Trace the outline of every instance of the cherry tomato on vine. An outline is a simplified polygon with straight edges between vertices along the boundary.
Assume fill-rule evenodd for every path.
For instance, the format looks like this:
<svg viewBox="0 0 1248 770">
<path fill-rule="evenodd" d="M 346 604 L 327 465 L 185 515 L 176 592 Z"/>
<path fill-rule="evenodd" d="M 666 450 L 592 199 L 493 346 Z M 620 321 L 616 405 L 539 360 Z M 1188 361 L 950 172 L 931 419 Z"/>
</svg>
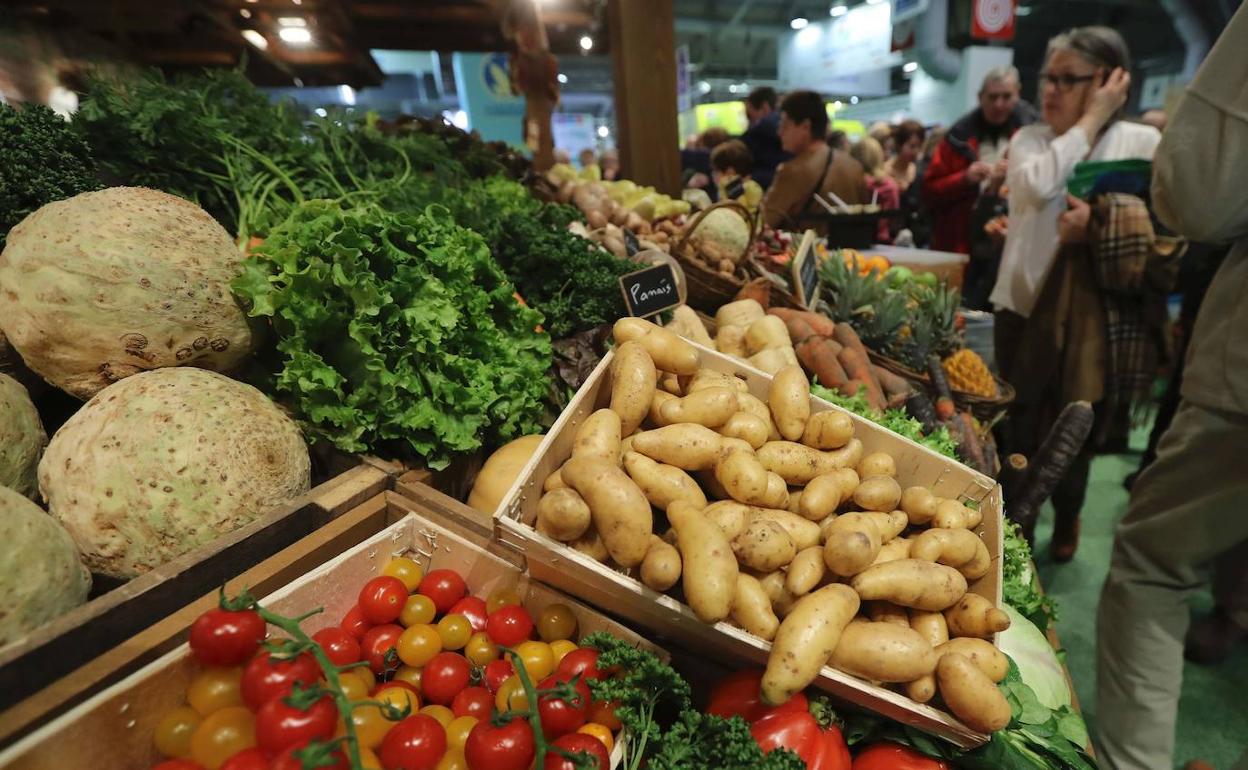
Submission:
<svg viewBox="0 0 1248 770">
<path fill-rule="evenodd" d="M 392 682 L 380 687 L 374 694 L 375 699 L 396 709 L 396 713 L 406 711 L 402 718 L 418 712 L 421 706 L 419 693 L 409 685 Z"/>
<path fill-rule="evenodd" d="M 242 669 L 236 667 L 228 668 L 213 667 L 204 669 L 193 677 L 187 688 L 187 701 L 202 717 L 226 707 L 243 705 L 240 689 Z"/>
<path fill-rule="evenodd" d="M 200 615 L 194 622 L 190 630 L 189 643 L 193 656 L 201 663 L 208 666 L 233 666 L 241 664 L 255 654 L 266 635 L 266 623 L 255 610 L 233 611 L 215 608 Z"/>
<path fill-rule="evenodd" d="M 429 572 L 421 581 L 417 592 L 428 597 L 433 601 L 438 613 L 445 614 L 461 599 L 466 595 L 467 588 L 463 579 L 457 572 L 447 569 L 437 569 Z"/>
<path fill-rule="evenodd" d="M 478 597 L 472 596 L 466 596 L 457 602 L 448 610 L 448 614 L 461 614 L 470 621 L 473 632 L 480 632 L 485 630 L 488 613 L 486 602 Z"/>
<path fill-rule="evenodd" d="M 429 597 L 419 594 L 409 596 L 400 615 L 399 621 L 404 627 L 433 624 L 437 611 L 435 605 Z"/>
<path fill-rule="evenodd" d="M 582 647 L 567 653 L 559 662 L 555 670 L 556 675 L 571 677 L 577 674 L 581 674 L 582 678 L 600 680 L 605 678 L 605 673 L 597 667 L 599 654 L 597 650 L 590 648 Z"/>
<path fill-rule="evenodd" d="M 392 559 L 382 568 L 382 575 L 394 577 L 402 581 L 409 594 L 417 589 L 424 575 L 424 571 L 414 560 L 404 557 L 397 557 Z"/>
<path fill-rule="evenodd" d="M 451 652 L 442 652 L 432 658 L 423 668 L 421 690 L 425 700 L 431 703 L 442 705 L 450 704 L 458 693 L 468 686 L 471 678 L 471 666 L 464 656 Z"/>
<path fill-rule="evenodd" d="M 423 714 L 419 714 L 409 717 L 395 725 L 384 738 L 378 755 L 385 767 L 402 768 L 406 770 L 434 770 L 447 748 L 447 739 L 445 730 L 439 722 L 431 717 Z"/>
<path fill-rule="evenodd" d="M 551 694 L 539 695 L 538 702 L 538 711 L 544 735 L 548 739 L 553 739 L 575 731 L 586 722 L 591 699 L 590 690 L 584 679 L 579 679 L 573 684 L 570 679 L 552 675 L 539 683 L 538 690 L 545 690 L 568 685 L 577 697 L 561 698 Z"/>
<path fill-rule="evenodd" d="M 555 665 L 553 653 L 548 643 L 537 641 L 524 641 L 515 646 L 515 651 L 520 657 L 528 673 L 533 680 L 540 680 L 548 676 L 554 671 Z"/>
<path fill-rule="evenodd" d="M 359 605 L 357 604 L 347 611 L 340 623 L 340 627 L 355 639 L 360 640 L 371 626 L 372 624 L 365 620 Z"/>
<path fill-rule="evenodd" d="M 361 649 L 364 659 L 368 661 L 370 670 L 377 674 L 382 674 L 389 668 L 397 668 L 399 661 L 396 649 L 403 632 L 402 627 L 394 624 L 386 624 L 370 628 L 361 641 Z M 386 660 L 391 650 L 395 650 L 395 655 L 392 660 Z"/>
<path fill-rule="evenodd" d="M 255 745 L 254 717 L 248 709 L 241 706 L 234 706 L 217 711 L 205 718 L 196 729 L 191 738 L 191 753 L 194 760 L 210 770 L 217 770 L 228 758 L 241 751 Z"/>
<path fill-rule="evenodd" d="M 529 706 L 528 697 L 522 682 L 518 676 L 511 676 L 500 685 L 495 696 L 495 707 L 499 712 L 528 710 Z"/>
<path fill-rule="evenodd" d="M 419 692 L 423 675 L 423 669 L 418 667 L 403 665 L 393 674 L 391 682 L 403 682 L 409 685 Z"/>
<path fill-rule="evenodd" d="M 472 686 L 464 689 L 454 696 L 451 706 L 452 711 L 457 717 L 470 716 L 479 719 L 488 718 L 492 712 L 494 699 L 493 695 L 486 687 Z"/>
<path fill-rule="evenodd" d="M 325 696 L 314 702 L 305 711 L 287 703 L 285 698 L 275 698 L 262 705 L 256 715 L 255 729 L 257 746 L 276 754 L 289 747 L 308 743 L 314 740 L 327 740 L 333 736 L 337 722 L 338 712 L 331 697 Z"/>
<path fill-rule="evenodd" d="M 447 732 L 448 750 L 457 750 L 462 753 L 468 736 L 477 723 L 481 720 L 476 717 L 464 715 L 456 717 L 446 728 Z"/>
<path fill-rule="evenodd" d="M 321 646 L 329 659 L 337 666 L 345 666 L 361 660 L 361 650 L 359 641 L 348 632 L 341 628 L 335 627 L 328 627 L 318 631 L 312 635 L 312 639 Z"/>
<path fill-rule="evenodd" d="M 453 713 L 447 706 L 436 704 L 431 704 L 423 707 L 419 713 L 431 717 L 445 728 L 449 727 L 455 718 Z"/>
<path fill-rule="evenodd" d="M 252 747 L 239 752 L 233 755 L 222 764 L 219 770 L 268 770 L 270 762 L 268 753 L 257 747 Z"/>
<path fill-rule="evenodd" d="M 515 605 L 506 605 L 487 616 L 487 632 L 492 640 L 498 645 L 512 647 L 528 639 L 533 630 L 533 622 L 528 612 L 522 607 Z"/>
<path fill-rule="evenodd" d="M 473 633 L 464 648 L 463 653 L 475 666 L 484 666 L 499 658 L 501 653 L 498 647 L 490 638 L 487 632 L 482 631 Z"/>
<path fill-rule="evenodd" d="M 368 622 L 375 625 L 394 623 L 399 618 L 409 594 L 403 582 L 397 578 L 386 575 L 382 575 L 368 581 L 361 590 L 359 597 L 359 605 L 363 618 Z"/>
<path fill-rule="evenodd" d="M 171 759 L 162 762 L 155 766 L 152 770 L 206 770 L 203 766 L 193 761 L 185 759 Z"/>
<path fill-rule="evenodd" d="M 297 754 L 307 747 L 295 746 L 287 749 L 276 756 L 269 765 L 269 770 L 303 770 L 304 766 L 303 761 Z M 328 754 L 329 764 L 317 765 L 317 770 L 350 770 L 350 765 L 345 755 L 340 751 L 335 751 Z"/>
<path fill-rule="evenodd" d="M 557 640 L 550 642 L 550 646 L 556 666 L 560 663 L 567 654 L 579 648 L 576 643 L 565 639 L 563 640 Z"/>
<path fill-rule="evenodd" d="M 540 638 L 546 642 L 571 639 L 575 636 L 577 629 L 577 618 L 567 605 L 557 603 L 545 606 L 539 614 L 536 624 Z"/>
<path fill-rule="evenodd" d="M 602 743 L 606 749 L 608 754 L 610 754 L 614 746 L 615 739 L 612 731 L 605 726 L 601 724 L 593 722 L 588 722 L 578 728 L 576 732 L 594 737 Z"/>
<path fill-rule="evenodd" d="M 596 701 L 591 704 L 587 717 L 588 721 L 602 725 L 610 731 L 614 732 L 620 730 L 622 725 L 615 712 L 619 705 L 618 701 Z"/>
<path fill-rule="evenodd" d="M 191 754 L 191 737 L 202 720 L 202 715 L 189 706 L 180 706 L 165 714 L 157 725 L 153 738 L 155 746 L 162 755 L 174 758 L 185 758 Z"/>
<path fill-rule="evenodd" d="M 490 720 L 481 721 L 470 732 L 465 744 L 464 753 L 469 770 L 528 770 L 533 763 L 536 753 L 535 739 L 528 721 L 523 718 L 514 718 L 501 727 L 494 726 Z"/>
<path fill-rule="evenodd" d="M 436 628 L 441 640 L 442 648 L 448 650 L 459 650 L 464 648 L 472 635 L 472 629 L 471 622 L 463 615 L 452 613 L 446 615 L 437 622 Z"/>
<path fill-rule="evenodd" d="M 483 681 L 489 692 L 496 693 L 504 682 L 516 673 L 513 664 L 508 659 L 496 659 L 488 663 L 484 668 Z"/>
<path fill-rule="evenodd" d="M 435 656 L 442 651 L 442 639 L 436 628 L 426 624 L 410 626 L 403 631 L 397 642 L 397 650 L 400 660 L 406 665 L 416 667 L 424 667 Z"/>
<path fill-rule="evenodd" d="M 610 757 L 602 742 L 592 736 L 576 733 L 571 733 L 562 736 L 553 742 L 553 746 L 574 753 L 585 753 L 594 759 L 593 770 L 610 770 Z M 565 757 L 555 751 L 551 751 L 546 754 L 543 770 L 576 770 L 576 766 L 571 759 Z"/>
<path fill-rule="evenodd" d="M 296 682 L 310 686 L 319 680 L 321 673 L 317 660 L 307 651 L 291 659 L 283 660 L 273 657 L 268 651 L 263 651 L 247 663 L 243 671 L 240 688 L 243 702 L 254 711 L 271 699 L 288 696 Z"/>
</svg>

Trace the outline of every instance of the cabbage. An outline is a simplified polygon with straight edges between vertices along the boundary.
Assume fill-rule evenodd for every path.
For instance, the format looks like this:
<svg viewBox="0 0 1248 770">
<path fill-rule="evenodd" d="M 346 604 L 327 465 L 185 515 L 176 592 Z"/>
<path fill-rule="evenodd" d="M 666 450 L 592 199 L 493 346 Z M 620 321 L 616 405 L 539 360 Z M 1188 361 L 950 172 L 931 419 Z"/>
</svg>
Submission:
<svg viewBox="0 0 1248 770">
<path fill-rule="evenodd" d="M 1001 651 L 1013 659 L 1019 668 L 1021 679 L 1035 694 L 1040 703 L 1052 710 L 1071 705 L 1072 699 L 1065 670 L 1048 639 L 1036 626 L 1007 604 L 1002 604 L 1003 608 L 1011 620 L 1010 628 L 998 635 L 997 639 Z"/>
<path fill-rule="evenodd" d="M 739 262 L 744 256 L 752 237 L 751 225 L 737 210 L 730 208 L 717 208 L 709 212 L 698 224 L 689 238 L 690 245 L 698 252 L 716 261 L 726 259 L 734 263 Z"/>
</svg>

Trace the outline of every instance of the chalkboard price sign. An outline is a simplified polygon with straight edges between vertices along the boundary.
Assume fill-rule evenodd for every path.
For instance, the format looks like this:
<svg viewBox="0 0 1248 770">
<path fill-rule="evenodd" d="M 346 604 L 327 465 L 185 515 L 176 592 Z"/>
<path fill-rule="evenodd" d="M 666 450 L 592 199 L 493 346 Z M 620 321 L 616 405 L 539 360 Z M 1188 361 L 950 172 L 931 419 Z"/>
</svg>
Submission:
<svg viewBox="0 0 1248 770">
<path fill-rule="evenodd" d="M 661 264 L 620 276 L 619 281 L 629 315 L 637 317 L 648 317 L 681 304 L 677 282 L 670 264 Z"/>
<path fill-rule="evenodd" d="M 797 252 L 791 263 L 792 281 L 794 288 L 794 296 L 799 305 L 813 310 L 818 300 L 818 292 L 820 279 L 819 272 L 819 261 L 814 249 L 815 234 L 813 230 L 806 230 Z"/>
</svg>

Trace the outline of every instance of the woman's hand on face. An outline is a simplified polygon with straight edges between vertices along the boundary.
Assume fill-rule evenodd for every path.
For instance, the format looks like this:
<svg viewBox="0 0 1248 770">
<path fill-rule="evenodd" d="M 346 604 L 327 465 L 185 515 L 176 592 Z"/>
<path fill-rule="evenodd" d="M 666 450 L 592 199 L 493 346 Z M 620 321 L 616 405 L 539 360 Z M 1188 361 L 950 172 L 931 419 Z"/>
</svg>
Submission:
<svg viewBox="0 0 1248 770">
<path fill-rule="evenodd" d="M 1125 105 L 1128 97 L 1131 79 L 1129 73 L 1121 68 L 1115 68 L 1109 75 L 1104 83 L 1093 92 L 1085 109 L 1085 115 L 1090 115 L 1096 118 L 1102 125 L 1109 122 L 1115 113 Z"/>
<path fill-rule="evenodd" d="M 1090 213 L 1090 207 L 1089 203 L 1068 193 L 1067 198 L 1068 210 L 1060 215 L 1058 221 L 1059 240 L 1063 244 L 1076 244 L 1086 242 Z"/>
</svg>

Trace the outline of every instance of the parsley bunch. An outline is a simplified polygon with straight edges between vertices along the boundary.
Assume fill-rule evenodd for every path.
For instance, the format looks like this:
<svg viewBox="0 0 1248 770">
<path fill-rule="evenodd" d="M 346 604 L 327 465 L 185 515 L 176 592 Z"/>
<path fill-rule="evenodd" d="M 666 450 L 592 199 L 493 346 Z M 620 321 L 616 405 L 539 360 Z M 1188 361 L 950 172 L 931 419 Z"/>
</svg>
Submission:
<svg viewBox="0 0 1248 770">
<path fill-rule="evenodd" d="M 20 110 L 0 102 L 0 249 L 5 245 L 8 231 L 44 204 L 100 188 L 95 173 L 95 162 L 86 144 L 72 132 L 68 123 L 45 105 L 30 104 Z"/>
</svg>

